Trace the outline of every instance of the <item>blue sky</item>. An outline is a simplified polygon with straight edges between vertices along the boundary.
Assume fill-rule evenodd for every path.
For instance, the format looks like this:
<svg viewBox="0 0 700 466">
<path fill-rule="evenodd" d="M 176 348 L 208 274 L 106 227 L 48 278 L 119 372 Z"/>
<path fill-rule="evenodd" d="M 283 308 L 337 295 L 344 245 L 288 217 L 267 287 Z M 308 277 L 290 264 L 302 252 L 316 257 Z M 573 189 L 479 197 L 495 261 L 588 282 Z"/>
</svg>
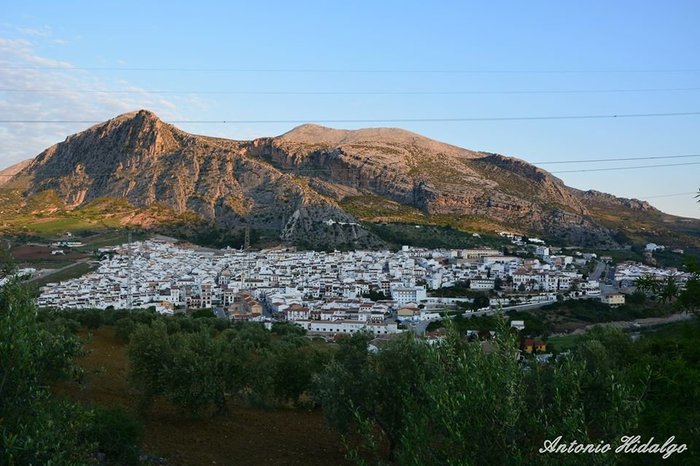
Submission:
<svg viewBox="0 0 700 466">
<path fill-rule="evenodd" d="M 348 2 L 206 2 L 25 2 L 3 4 L 0 32 L 0 119 L 101 120 L 138 108 L 150 108 L 166 120 L 287 120 L 453 118 L 691 112 L 700 112 L 700 1 L 545 2 L 541 1 L 435 2 L 400 1 Z M 534 162 L 700 154 L 700 115 L 620 119 L 379 123 L 365 124 L 337 123 L 334 127 L 399 126 L 433 138 L 472 149 L 502 153 Z M 643 199 L 670 213 L 700 218 L 700 209 L 693 197 L 699 186 L 700 164 L 669 167 L 557 174 L 570 186 Z M 0 124 L 0 167 L 34 156 L 46 147 L 89 124 Z M 295 124 L 179 124 L 186 131 L 242 139 L 284 133 Z M 676 159 L 540 165 L 551 171 L 700 162 L 700 156 Z M 345 92 L 357 94 L 235 94 L 230 92 Z M 478 92 L 471 94 L 361 94 L 365 92 Z M 183 93 L 222 91 L 229 94 Z M 617 91 L 613 92 L 550 92 L 552 91 Z M 129 92 L 90 93 L 85 90 Z"/>
</svg>

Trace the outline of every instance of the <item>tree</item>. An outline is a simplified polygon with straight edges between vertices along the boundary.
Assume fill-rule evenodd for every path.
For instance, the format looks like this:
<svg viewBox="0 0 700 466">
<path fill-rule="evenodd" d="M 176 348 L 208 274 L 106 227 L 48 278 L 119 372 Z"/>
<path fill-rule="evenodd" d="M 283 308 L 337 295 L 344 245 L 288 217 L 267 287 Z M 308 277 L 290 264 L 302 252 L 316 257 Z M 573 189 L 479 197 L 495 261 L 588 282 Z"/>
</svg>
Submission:
<svg viewBox="0 0 700 466">
<path fill-rule="evenodd" d="M 487 295 L 482 293 L 479 293 L 479 294 L 475 296 L 472 305 L 473 310 L 478 310 L 489 306 L 490 302 L 490 301 Z"/>
<path fill-rule="evenodd" d="M 123 406 L 94 406 L 91 422 L 92 428 L 89 436 L 96 442 L 98 450 L 115 463 L 128 465 L 139 464 L 139 450 L 136 446 L 140 443 L 143 433 L 143 427 Z"/>
<path fill-rule="evenodd" d="M 639 277 L 635 280 L 635 285 L 638 290 L 643 293 L 649 295 L 655 295 L 659 290 L 660 286 L 658 280 L 651 274 L 646 274 Z"/>
<path fill-rule="evenodd" d="M 668 302 L 672 302 L 678 295 L 679 289 L 675 275 L 670 275 L 660 284 L 659 291 L 660 295 L 664 303 Z"/>
<path fill-rule="evenodd" d="M 308 344 L 308 340 L 292 336 L 285 336 L 268 356 L 272 359 L 272 391 L 276 400 L 284 404 L 289 403 L 300 406 L 308 406 L 310 402 L 310 393 L 313 375 L 329 361 L 329 352 L 321 351 Z"/>
<path fill-rule="evenodd" d="M 80 351 L 80 340 L 60 325 L 48 326 L 38 320 L 32 294 L 28 288 L 15 279 L 10 279 L 0 291 L 0 464 L 18 465 L 27 464 L 44 464 L 61 465 L 88 464 L 97 446 L 90 437 L 93 412 L 71 402 L 54 400 L 49 389 L 50 384 L 60 379 L 73 378 L 80 373 L 73 364 L 73 359 Z"/>
<path fill-rule="evenodd" d="M 172 343 L 174 350 L 171 364 L 164 368 L 161 379 L 166 391 L 166 396 L 177 406 L 195 415 L 201 413 L 203 409 L 211 405 L 215 406 L 216 414 L 223 414 L 227 412 L 226 394 L 230 390 L 235 389 L 234 364 L 233 354 L 229 343 L 226 339 L 213 337 L 209 332 L 201 331 L 196 333 L 175 335 Z"/>
<path fill-rule="evenodd" d="M 424 343 L 416 339 L 412 334 L 407 333 L 387 343 L 378 353 L 367 352 L 368 335 L 355 334 L 343 345 L 336 359 L 328 365 L 316 380 L 317 392 L 327 418 L 331 424 L 345 433 L 358 432 L 366 434 L 371 432 L 379 436 L 365 435 L 367 443 L 362 450 L 371 451 L 380 459 L 382 448 L 377 444 L 386 445 L 389 459 L 393 460 L 401 442 L 401 437 L 408 421 L 408 401 L 417 402 L 426 398 L 422 388 L 430 372 Z"/>
<path fill-rule="evenodd" d="M 7 250 L 4 245 L 0 244 L 0 278 L 6 277 L 12 275 L 16 270 L 16 264 L 14 258 L 10 251 L 8 246 Z"/>
<path fill-rule="evenodd" d="M 141 324 L 130 334 L 128 352 L 130 363 L 130 369 L 129 376 L 130 382 L 141 394 L 139 405 L 139 410 L 145 413 L 150 407 L 155 397 L 165 393 L 166 387 L 163 380 L 164 374 L 168 367 L 172 366 L 175 352 L 165 323 L 161 320 L 156 320 L 151 324 Z"/>
<path fill-rule="evenodd" d="M 371 289 L 369 292 L 362 295 L 363 298 L 367 298 L 373 301 L 387 300 L 387 297 L 382 290 Z"/>
<path fill-rule="evenodd" d="M 695 312 L 700 311 L 700 265 L 694 257 L 692 257 L 687 259 L 685 264 L 688 271 L 691 274 L 685 285 L 685 289 L 680 293 L 676 304 L 683 310 Z"/>
<path fill-rule="evenodd" d="M 614 439 L 636 427 L 644 387 L 642 366 L 623 364 L 631 358 L 631 340 L 621 333 L 593 332 L 580 353 L 546 364 L 520 362 L 517 340 L 508 330 L 507 321 L 499 317 L 496 324 L 497 336 L 485 350 L 481 342 L 468 342 L 452 327 L 448 328 L 448 338 L 443 342 L 433 346 L 405 337 L 389 342 L 375 354 L 367 353 L 358 338 L 350 348 L 341 348 L 338 356 L 319 377 L 320 395 L 325 414 L 337 428 L 338 421 L 362 440 L 359 446 L 351 449 L 351 455 L 360 464 L 389 462 L 403 465 L 542 464 L 560 464 L 561 456 L 538 454 L 542 439 L 553 439 L 560 435 L 586 443 Z M 567 457 L 567 464 L 614 464 L 620 459 L 612 455 L 572 455 Z"/>
<path fill-rule="evenodd" d="M 530 363 L 525 369 L 518 360 L 517 341 L 507 330 L 505 321 L 501 320 L 490 350 L 484 351 L 479 343 L 465 343 L 458 334 L 451 332 L 445 344 L 428 349 L 434 362 L 432 375 L 426 382 L 427 400 L 411 404 L 408 415 L 411 420 L 406 429 L 398 456 L 400 464 L 417 465 L 464 464 L 559 464 L 560 458 L 538 454 L 539 443 L 532 439 L 553 439 L 559 435 L 585 443 L 614 438 L 634 427 L 641 407 L 640 399 L 644 385 L 633 383 L 634 377 L 611 361 L 615 355 L 610 351 L 592 351 L 596 357 L 577 354 L 549 364 Z M 594 458 L 572 455 L 567 458 L 567 464 L 615 464 L 615 457 Z M 597 341 L 591 344 L 598 349 L 602 346 Z M 600 384 L 592 385 L 591 380 Z"/>
<path fill-rule="evenodd" d="M 494 281 L 494 289 L 497 291 L 501 291 L 502 289 L 503 284 L 503 280 L 499 277 L 496 277 Z"/>
<path fill-rule="evenodd" d="M 129 348 L 130 368 L 130 381 L 141 393 L 140 410 L 147 411 L 155 396 L 164 395 L 175 405 L 194 415 L 200 414 L 205 408 L 214 405 L 217 415 L 227 412 L 226 395 L 239 387 L 240 363 L 236 356 L 233 340 L 223 335 L 214 335 L 206 329 L 193 332 L 169 334 L 166 324 L 161 320 L 155 320 L 151 325 L 139 325 L 131 336 Z"/>
</svg>

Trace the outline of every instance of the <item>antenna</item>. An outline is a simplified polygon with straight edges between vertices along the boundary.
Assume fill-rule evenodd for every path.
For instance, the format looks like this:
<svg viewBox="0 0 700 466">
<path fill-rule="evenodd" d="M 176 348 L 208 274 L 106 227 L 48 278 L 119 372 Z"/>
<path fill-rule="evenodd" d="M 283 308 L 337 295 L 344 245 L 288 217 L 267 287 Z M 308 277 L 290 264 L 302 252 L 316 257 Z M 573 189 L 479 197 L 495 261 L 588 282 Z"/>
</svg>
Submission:
<svg viewBox="0 0 700 466">
<path fill-rule="evenodd" d="M 250 247 L 250 227 L 248 226 L 245 227 L 244 246 L 244 250 L 248 250 Z"/>
<path fill-rule="evenodd" d="M 132 276 L 133 273 L 131 247 L 132 245 L 132 233 L 129 229 L 127 235 L 128 245 L 127 254 L 128 258 L 127 283 L 127 305 L 130 310 L 132 307 L 132 281 L 133 277 Z"/>
</svg>

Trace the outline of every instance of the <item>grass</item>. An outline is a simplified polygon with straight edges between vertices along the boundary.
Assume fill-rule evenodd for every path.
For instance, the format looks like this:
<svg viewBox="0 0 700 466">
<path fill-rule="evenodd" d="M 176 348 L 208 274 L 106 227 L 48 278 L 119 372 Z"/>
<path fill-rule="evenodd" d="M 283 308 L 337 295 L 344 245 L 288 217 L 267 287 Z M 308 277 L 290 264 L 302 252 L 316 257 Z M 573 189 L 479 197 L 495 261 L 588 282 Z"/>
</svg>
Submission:
<svg viewBox="0 0 700 466">
<path fill-rule="evenodd" d="M 679 340 L 693 334 L 698 325 L 698 320 L 697 318 L 693 321 L 688 321 L 676 322 L 655 327 L 648 327 L 640 329 L 641 332 L 645 339 L 655 339 L 660 340 L 664 339 Z"/>
<path fill-rule="evenodd" d="M 115 219 L 110 220 L 103 220 L 91 219 L 78 216 L 66 215 L 68 216 L 56 218 L 45 222 L 36 222 L 30 225 L 29 229 L 41 235 L 58 235 L 67 231 L 78 232 L 88 230 L 103 229 L 118 226 L 119 222 Z"/>
<path fill-rule="evenodd" d="M 95 266 L 86 262 L 80 262 L 59 272 L 46 276 L 32 282 L 37 288 L 45 285 L 48 283 L 55 283 L 68 280 L 79 277 L 95 269 Z"/>
<path fill-rule="evenodd" d="M 667 323 L 652 327 L 644 327 L 638 330 L 643 336 L 644 339 L 663 340 L 677 340 L 687 336 L 693 329 L 697 325 L 697 321 L 683 321 L 679 322 Z M 559 335 L 547 337 L 547 341 L 548 345 L 552 345 L 552 348 L 558 352 L 563 352 L 577 347 L 582 342 L 582 335 Z"/>
<path fill-rule="evenodd" d="M 111 230 L 124 227 L 124 220 L 136 214 L 142 215 L 144 221 L 149 220 L 158 223 L 167 223 L 180 218 L 172 210 L 156 204 L 142 210 L 129 204 L 125 199 L 107 198 L 99 198 L 77 208 L 71 208 L 63 203 L 53 191 L 46 191 L 24 199 L 18 190 L 0 188 L 0 230 L 9 234 L 20 233 L 43 237 L 53 237 L 67 232 L 78 233 Z"/>
<path fill-rule="evenodd" d="M 83 238 L 78 239 L 84 243 L 84 246 L 75 249 L 82 250 L 94 250 L 98 248 L 124 244 L 128 242 L 128 231 L 121 229 L 114 231 L 108 231 L 99 233 Z M 140 241 L 146 239 L 151 236 L 148 232 L 138 231 L 134 231 L 132 234 L 132 241 Z"/>
<path fill-rule="evenodd" d="M 506 244 L 503 239 L 494 235 L 480 234 L 480 237 L 473 237 L 472 233 L 453 228 L 449 226 L 407 224 L 403 223 L 370 223 L 365 225 L 374 233 L 386 242 L 396 245 L 406 245 L 418 247 L 437 248 L 466 248 L 477 247 L 486 245 L 499 248 Z"/>
<path fill-rule="evenodd" d="M 423 212 L 414 207 L 404 205 L 399 203 L 379 196 L 369 195 L 351 196 L 345 198 L 340 202 L 341 207 L 358 218 L 369 222 L 396 221 L 413 222 L 423 224 L 428 223 L 428 218 Z"/>
<path fill-rule="evenodd" d="M 564 352 L 574 348 L 580 343 L 580 335 L 567 335 L 565 336 L 552 336 L 547 339 L 547 344 L 553 346 L 549 350 L 553 349 L 559 352 Z"/>
</svg>

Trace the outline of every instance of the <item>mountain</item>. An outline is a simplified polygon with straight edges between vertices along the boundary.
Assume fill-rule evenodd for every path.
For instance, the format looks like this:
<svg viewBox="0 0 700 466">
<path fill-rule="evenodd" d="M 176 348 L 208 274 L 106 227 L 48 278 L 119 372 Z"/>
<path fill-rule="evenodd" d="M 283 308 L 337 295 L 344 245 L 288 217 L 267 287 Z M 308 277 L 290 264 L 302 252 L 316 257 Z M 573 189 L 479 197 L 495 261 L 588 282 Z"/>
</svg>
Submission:
<svg viewBox="0 0 700 466">
<path fill-rule="evenodd" d="M 32 161 L 32 159 L 28 159 L 17 163 L 2 170 L 0 170 L 0 186 L 4 185 L 10 181 L 12 177 L 28 166 Z"/>
<path fill-rule="evenodd" d="M 240 231 L 244 226 L 297 244 L 323 246 L 372 247 L 382 243 L 361 221 L 447 224 L 464 229 L 513 229 L 576 244 L 612 245 L 625 225 L 613 220 L 621 213 L 638 219 L 653 218 L 665 232 L 680 219 L 662 213 L 645 203 L 572 189 L 551 174 L 522 160 L 491 153 L 471 151 L 429 139 L 401 129 L 382 128 L 348 131 L 307 124 L 279 136 L 239 141 L 190 134 L 164 122 L 151 112 L 143 110 L 118 116 L 74 135 L 42 152 L 12 177 L 6 188 L 21 189 L 25 199 L 52 193 L 70 210 L 104 199 L 125 199 L 130 205 L 144 210 L 158 205 L 175 215 L 195 215 L 199 222 L 219 229 Z M 139 216 L 131 216 L 130 222 L 139 223 Z"/>
</svg>

